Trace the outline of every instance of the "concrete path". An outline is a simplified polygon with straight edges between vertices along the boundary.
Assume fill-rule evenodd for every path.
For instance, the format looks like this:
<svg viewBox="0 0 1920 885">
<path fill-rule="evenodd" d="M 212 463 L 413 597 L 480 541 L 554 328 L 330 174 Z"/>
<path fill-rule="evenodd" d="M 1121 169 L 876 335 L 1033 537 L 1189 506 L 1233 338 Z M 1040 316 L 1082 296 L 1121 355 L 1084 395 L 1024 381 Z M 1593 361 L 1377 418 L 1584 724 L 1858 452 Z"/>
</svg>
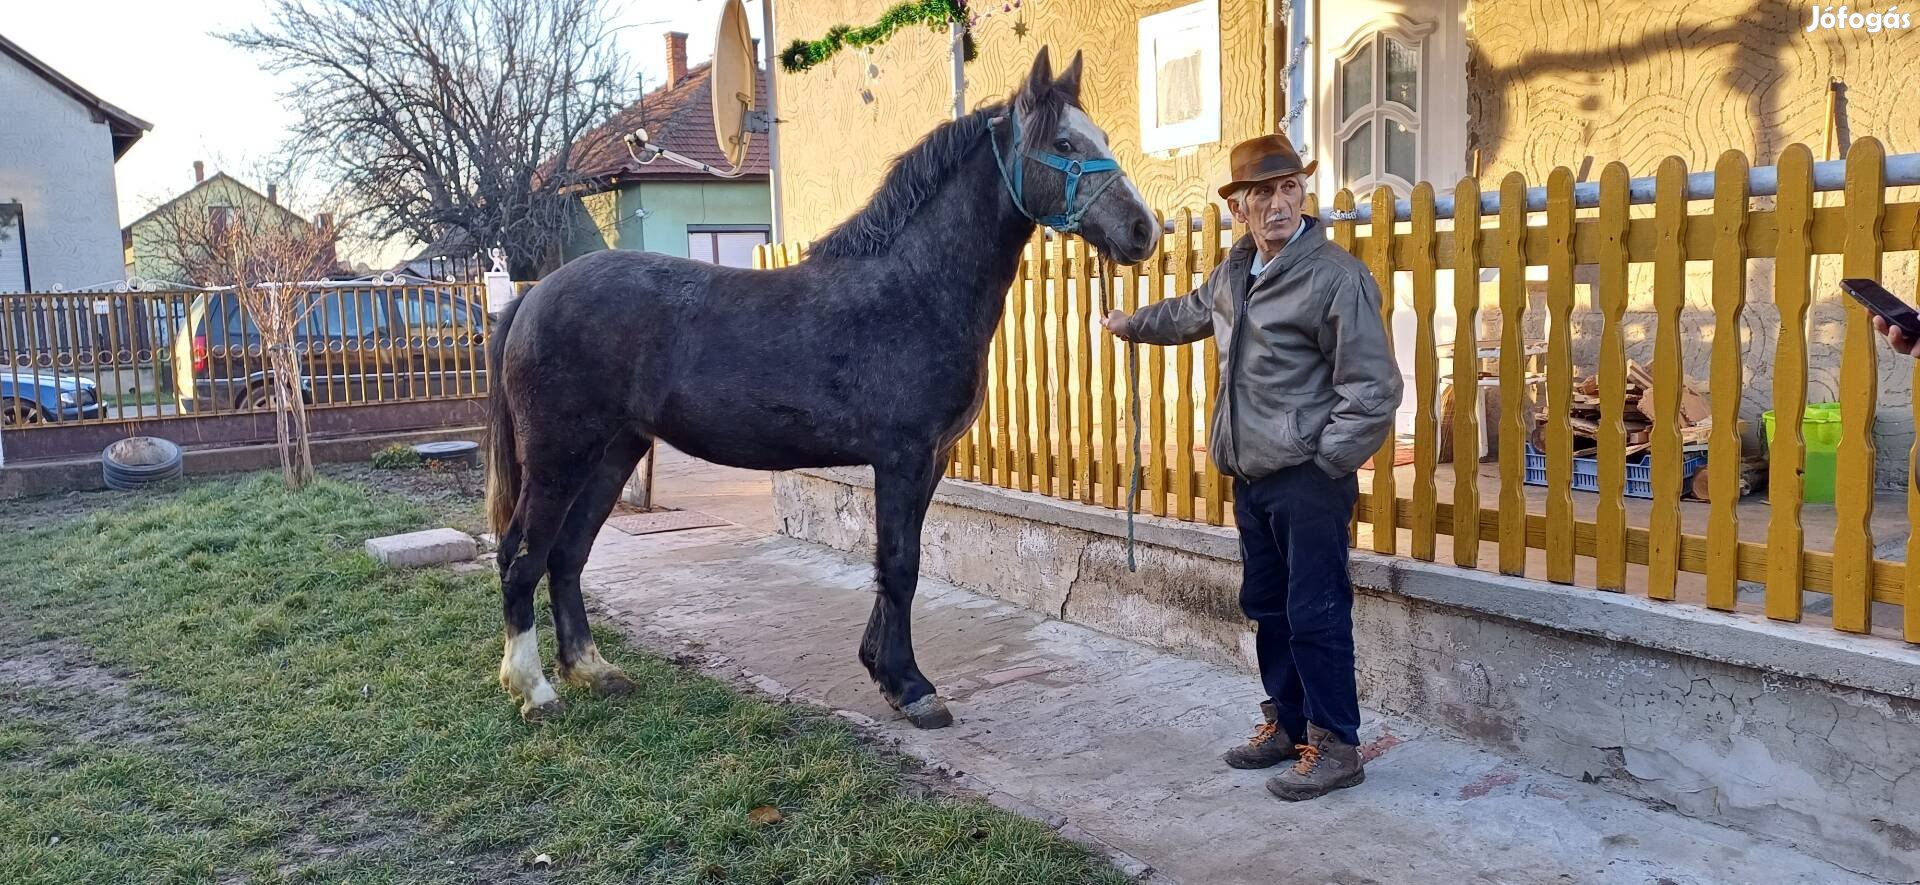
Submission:
<svg viewBox="0 0 1920 885">
<path fill-rule="evenodd" d="M 1675 883 L 1840 883 L 1869 881 L 1780 845 L 1640 804 L 1593 785 L 1549 775 L 1402 721 L 1367 713 L 1362 735 L 1372 759 L 1365 784 L 1314 802 L 1286 805 L 1263 791 L 1268 772 L 1235 772 L 1216 761 L 1219 751 L 1245 738 L 1259 695 L 1253 676 L 1161 653 L 930 580 L 922 580 L 913 628 L 922 668 L 952 703 L 957 724 L 937 732 L 916 732 L 883 703 L 853 655 L 871 603 L 871 565 L 828 549 L 775 536 L 766 475 L 712 467 L 669 451 L 657 469 L 657 503 L 724 516 L 735 525 L 643 536 L 604 530 L 586 574 L 597 609 L 644 643 L 789 699 L 831 707 L 995 801 L 1058 826 L 1067 835 L 1105 846 L 1123 867 L 1158 881 L 1194 883 Z"/>
</svg>

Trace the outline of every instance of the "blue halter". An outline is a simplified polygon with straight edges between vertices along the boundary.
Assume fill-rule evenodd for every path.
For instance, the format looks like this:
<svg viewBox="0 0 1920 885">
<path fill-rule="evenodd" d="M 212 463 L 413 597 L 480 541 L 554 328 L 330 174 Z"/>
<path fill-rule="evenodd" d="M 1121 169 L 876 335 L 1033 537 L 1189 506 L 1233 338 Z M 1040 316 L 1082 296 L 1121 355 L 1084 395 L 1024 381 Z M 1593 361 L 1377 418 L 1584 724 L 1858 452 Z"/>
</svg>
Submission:
<svg viewBox="0 0 1920 885">
<path fill-rule="evenodd" d="M 1120 171 L 1119 163 L 1111 159 L 1073 160 L 1054 153 L 1038 153 L 1020 150 L 1020 126 L 1017 114 L 1009 110 L 1009 118 L 1012 122 L 1010 143 L 1018 153 L 1010 177 L 1006 163 L 990 130 L 988 134 L 998 168 L 1016 207 L 1031 220 L 1064 234 L 1078 231 L 1084 215 L 1108 186 L 1119 180 L 1119 176 L 1108 178 L 1090 193 L 1084 203 L 1076 208 L 1075 201 L 1082 175 L 1095 172 Z M 1023 174 L 1025 159 L 1030 158 L 1065 174 L 1063 213 L 1037 217 L 1025 206 L 1023 195 Z"/>
</svg>

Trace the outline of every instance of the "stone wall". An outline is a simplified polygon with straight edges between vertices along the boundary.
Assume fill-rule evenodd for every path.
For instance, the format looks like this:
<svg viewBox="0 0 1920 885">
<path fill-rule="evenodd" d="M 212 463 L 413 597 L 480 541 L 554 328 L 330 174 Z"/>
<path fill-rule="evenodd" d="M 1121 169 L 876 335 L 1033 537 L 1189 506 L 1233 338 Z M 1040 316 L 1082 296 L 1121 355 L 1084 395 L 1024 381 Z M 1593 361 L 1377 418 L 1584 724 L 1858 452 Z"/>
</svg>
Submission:
<svg viewBox="0 0 1920 885">
<path fill-rule="evenodd" d="M 1552 771 L 1774 838 L 1853 870 L 1899 882 L 1920 876 L 1920 650 L 1891 641 L 1356 552 L 1355 630 L 1363 704 L 1382 712 L 1415 717 L 1459 736 L 1532 759 Z M 949 481 L 941 486 L 922 536 L 924 573 L 1124 638 L 1252 672 L 1251 635 L 1236 603 L 1240 569 L 1233 529 L 1138 517 L 1137 572 L 1128 572 L 1122 514 L 1030 494 Z M 874 540 L 870 474 L 862 469 L 775 474 L 775 508 L 783 534 L 844 550 L 871 552 Z"/>
</svg>

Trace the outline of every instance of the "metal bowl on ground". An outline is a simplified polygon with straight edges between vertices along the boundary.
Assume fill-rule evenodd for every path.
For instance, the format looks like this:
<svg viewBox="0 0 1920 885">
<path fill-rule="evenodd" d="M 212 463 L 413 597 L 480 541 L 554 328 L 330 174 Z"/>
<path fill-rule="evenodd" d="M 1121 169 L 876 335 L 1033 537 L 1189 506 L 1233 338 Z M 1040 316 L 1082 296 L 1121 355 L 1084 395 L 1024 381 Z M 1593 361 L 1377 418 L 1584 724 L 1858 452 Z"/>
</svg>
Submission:
<svg viewBox="0 0 1920 885">
<path fill-rule="evenodd" d="M 438 462 L 446 466 L 474 466 L 478 464 L 478 443 L 471 441 L 458 440 L 423 443 L 413 446 L 413 450 L 426 463 Z"/>
</svg>

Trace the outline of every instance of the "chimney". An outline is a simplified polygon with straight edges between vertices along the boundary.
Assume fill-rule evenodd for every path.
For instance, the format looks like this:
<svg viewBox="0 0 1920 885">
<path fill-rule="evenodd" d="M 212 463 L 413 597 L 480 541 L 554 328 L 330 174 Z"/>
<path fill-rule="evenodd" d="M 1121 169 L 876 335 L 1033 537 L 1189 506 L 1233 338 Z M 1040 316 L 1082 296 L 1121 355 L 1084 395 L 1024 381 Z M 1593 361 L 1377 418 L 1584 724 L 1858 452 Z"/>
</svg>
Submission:
<svg viewBox="0 0 1920 885">
<path fill-rule="evenodd" d="M 687 74 L 687 55 L 686 42 L 689 34 L 682 32 L 668 32 L 666 35 L 668 68 L 665 87 L 670 88 L 677 85 Z"/>
<path fill-rule="evenodd" d="M 193 163 L 195 179 L 196 184 L 204 181 L 204 165 L 202 161 L 196 159 Z"/>
<path fill-rule="evenodd" d="M 267 187 L 267 198 L 270 203 L 277 205 L 277 183 L 269 183 Z"/>
</svg>

